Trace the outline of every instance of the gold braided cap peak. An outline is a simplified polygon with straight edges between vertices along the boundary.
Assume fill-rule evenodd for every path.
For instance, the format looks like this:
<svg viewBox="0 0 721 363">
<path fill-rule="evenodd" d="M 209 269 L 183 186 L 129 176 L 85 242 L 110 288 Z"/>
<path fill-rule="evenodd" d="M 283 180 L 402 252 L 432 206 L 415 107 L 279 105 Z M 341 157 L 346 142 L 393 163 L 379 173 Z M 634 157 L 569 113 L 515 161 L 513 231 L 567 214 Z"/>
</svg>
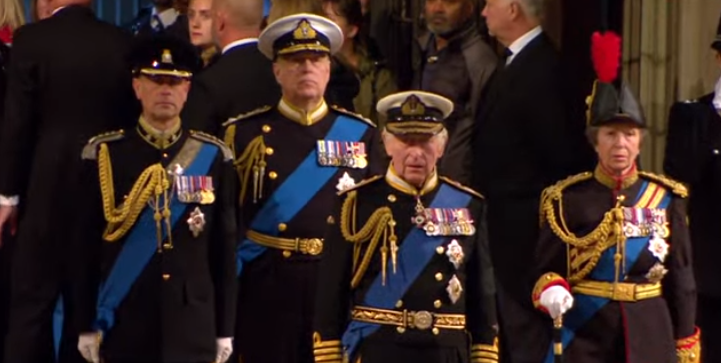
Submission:
<svg viewBox="0 0 721 363">
<path fill-rule="evenodd" d="M 230 118 L 221 125 L 224 127 L 226 127 L 237 122 L 238 121 L 247 119 L 253 116 L 265 113 L 271 110 L 274 107 L 266 105 L 246 113 L 243 113 L 236 116 Z"/>
<path fill-rule="evenodd" d="M 377 175 L 370 177 L 361 181 L 357 183 L 353 186 L 338 192 L 337 193 L 338 197 L 350 191 L 355 190 L 365 185 L 371 184 L 371 183 L 376 181 L 379 180 L 385 176 L 382 175 Z"/>
<path fill-rule="evenodd" d="M 688 189 L 681 183 L 665 176 L 648 172 L 643 171 L 639 171 L 638 174 L 643 177 L 652 181 L 660 184 L 671 190 L 673 194 L 685 199 L 688 195 Z"/>
<path fill-rule="evenodd" d="M 216 137 L 206 133 L 198 131 L 190 130 L 190 135 L 191 137 L 200 141 L 212 144 L 218 147 L 222 151 L 223 155 L 225 161 L 233 160 L 233 153 L 231 150 L 223 141 Z"/>
<path fill-rule="evenodd" d="M 341 107 L 337 105 L 331 105 L 330 108 L 331 109 L 342 114 L 350 116 L 353 118 L 363 122 L 369 125 L 374 128 L 378 127 L 377 126 L 376 124 L 369 119 L 360 114 L 350 111 Z"/>
<path fill-rule="evenodd" d="M 103 133 L 90 138 L 88 142 L 82 151 L 81 157 L 85 160 L 97 160 L 98 150 L 98 145 L 105 143 L 120 140 L 124 138 L 125 130 L 119 130 Z"/>
<path fill-rule="evenodd" d="M 481 199 L 485 199 L 483 195 L 469 187 L 466 186 L 456 181 L 444 176 L 439 176 L 439 180 L 440 179 L 450 185 L 458 189 L 474 196 Z"/>
</svg>

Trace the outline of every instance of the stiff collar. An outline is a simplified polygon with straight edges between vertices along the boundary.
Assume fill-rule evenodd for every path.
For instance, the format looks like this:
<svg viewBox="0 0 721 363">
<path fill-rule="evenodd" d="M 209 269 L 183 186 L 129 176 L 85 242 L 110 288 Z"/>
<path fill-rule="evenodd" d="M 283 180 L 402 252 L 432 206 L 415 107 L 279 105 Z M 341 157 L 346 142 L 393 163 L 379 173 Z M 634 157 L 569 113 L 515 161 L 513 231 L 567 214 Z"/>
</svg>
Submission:
<svg viewBox="0 0 721 363">
<path fill-rule="evenodd" d="M 282 115 L 293 121 L 305 126 L 309 126 L 315 124 L 328 114 L 328 107 L 324 99 L 322 100 L 318 106 L 310 112 L 306 112 L 299 108 L 294 106 L 282 98 L 281 99 L 278 105 L 278 109 Z"/>
<path fill-rule="evenodd" d="M 537 26 L 528 32 L 523 35 L 510 44 L 508 48 L 512 53 L 506 60 L 506 64 L 510 64 L 517 55 L 532 41 L 542 33 L 542 29 L 541 26 Z"/>
<path fill-rule="evenodd" d="M 57 8 L 52 11 L 51 16 L 55 15 L 56 14 L 67 7 L 68 6 L 61 6 Z"/>
<path fill-rule="evenodd" d="M 594 177 L 597 181 L 613 190 L 623 190 L 633 185 L 639 179 L 637 168 L 635 164 L 633 166 L 626 174 L 619 176 L 615 176 L 599 163 L 594 172 Z"/>
<path fill-rule="evenodd" d="M 152 24 L 154 22 L 160 21 L 160 24 L 162 27 L 164 29 L 171 25 L 175 23 L 180 13 L 175 8 L 171 8 L 161 11 L 163 12 L 158 12 L 156 8 L 153 6 L 151 14 L 151 26 L 156 27 L 159 24 Z"/>
<path fill-rule="evenodd" d="M 152 126 L 141 116 L 136 129 L 139 135 L 147 142 L 158 149 L 167 149 L 179 140 L 182 134 L 181 123 L 179 119 L 171 129 L 167 130 L 159 130 Z"/>
<path fill-rule="evenodd" d="M 388 184 L 395 189 L 406 194 L 417 196 L 422 196 L 434 190 L 438 185 L 438 181 L 439 181 L 437 173 L 435 169 L 432 173 L 426 180 L 421 190 L 405 181 L 402 177 L 397 174 L 392 163 L 391 163 L 388 168 L 385 179 Z"/>
<path fill-rule="evenodd" d="M 259 38 L 247 38 L 243 39 L 240 39 L 232 42 L 228 44 L 222 49 L 221 54 L 225 54 L 225 53 L 233 48 L 248 44 L 253 44 L 257 47 L 258 39 Z"/>
</svg>

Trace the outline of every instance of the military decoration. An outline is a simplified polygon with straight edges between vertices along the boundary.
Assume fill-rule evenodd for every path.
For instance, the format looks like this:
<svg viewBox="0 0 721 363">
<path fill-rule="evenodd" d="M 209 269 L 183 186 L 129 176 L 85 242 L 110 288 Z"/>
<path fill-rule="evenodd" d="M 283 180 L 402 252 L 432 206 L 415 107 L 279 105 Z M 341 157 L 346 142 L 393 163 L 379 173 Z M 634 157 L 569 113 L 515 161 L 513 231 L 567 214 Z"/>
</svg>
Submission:
<svg viewBox="0 0 721 363">
<path fill-rule="evenodd" d="M 463 289 L 460 281 L 456 275 L 453 275 L 448 284 L 446 290 L 448 294 L 450 301 L 454 304 L 460 299 Z"/>
<path fill-rule="evenodd" d="M 453 239 L 451 243 L 447 247 L 446 255 L 449 259 L 449 261 L 453 264 L 456 269 L 458 269 L 462 263 L 465 255 L 461 246 L 456 239 Z"/>
<path fill-rule="evenodd" d="M 187 221 L 190 230 L 194 237 L 198 237 L 203 230 L 205 225 L 205 220 L 204 215 L 201 211 L 199 207 L 196 206 L 194 210 L 190 214 L 190 216 Z"/>
<path fill-rule="evenodd" d="M 662 238 L 656 235 L 653 235 L 649 243 L 648 249 L 659 261 L 663 262 L 668 254 L 669 244 Z"/>
<path fill-rule="evenodd" d="M 343 191 L 347 189 L 351 188 L 355 186 L 355 180 L 347 173 L 349 172 L 344 172 L 343 176 L 340 178 L 336 187 L 338 191 Z"/>
<path fill-rule="evenodd" d="M 179 201 L 187 203 L 212 204 L 215 199 L 212 176 L 188 176 L 178 175 L 175 180 L 176 188 Z"/>
<path fill-rule="evenodd" d="M 669 245 L 666 241 L 670 234 L 665 208 L 633 208 L 627 207 L 623 208 L 624 218 L 624 224 L 623 228 L 624 234 L 627 238 L 638 237 L 645 237 L 650 236 L 648 249 L 659 261 L 663 262 L 668 254 Z"/>
<path fill-rule="evenodd" d="M 660 263 L 655 263 L 646 275 L 645 277 L 652 283 L 660 282 L 667 273 L 669 271 Z"/>
<path fill-rule="evenodd" d="M 318 162 L 320 166 L 341 167 L 346 167 L 358 169 L 366 168 L 368 164 L 366 151 L 364 142 L 353 142 L 324 140 L 317 140 L 317 150 Z"/>
<path fill-rule="evenodd" d="M 425 231 L 428 236 L 469 236 L 474 235 L 476 230 L 473 221 L 472 216 L 467 208 L 426 208 L 421 211 L 417 211 L 417 214 L 413 218 L 412 222 Z"/>
</svg>

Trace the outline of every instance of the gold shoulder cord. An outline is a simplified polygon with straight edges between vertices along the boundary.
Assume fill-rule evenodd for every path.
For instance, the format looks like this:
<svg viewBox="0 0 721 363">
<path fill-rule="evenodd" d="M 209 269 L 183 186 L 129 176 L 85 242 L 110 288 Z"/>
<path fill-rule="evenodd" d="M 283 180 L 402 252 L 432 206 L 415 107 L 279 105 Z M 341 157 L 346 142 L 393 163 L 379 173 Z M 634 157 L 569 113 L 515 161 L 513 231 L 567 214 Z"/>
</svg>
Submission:
<svg viewBox="0 0 721 363">
<path fill-rule="evenodd" d="M 266 162 L 265 159 L 265 147 L 263 136 L 256 136 L 248 145 L 241 156 L 237 157 L 234 162 L 234 166 L 238 174 L 241 184 L 241 188 L 239 200 L 240 205 L 244 204 L 245 197 L 247 190 L 251 172 L 253 173 L 253 203 L 256 203 L 258 199 L 262 198 L 263 192 L 263 182 L 265 175 Z M 235 154 L 235 150 L 233 145 L 233 154 Z M 226 134 L 226 142 L 229 140 Z"/>
<path fill-rule="evenodd" d="M 109 242 L 114 242 L 120 239 L 132 228 L 140 214 L 152 196 L 155 195 L 153 207 L 155 211 L 154 218 L 156 222 L 156 228 L 159 250 L 162 243 L 162 234 L 161 221 L 165 219 L 166 229 L 170 231 L 169 184 L 166 172 L 161 164 L 154 164 L 144 170 L 134 184 L 127 198 L 120 207 L 116 207 L 112 168 L 107 144 L 103 143 L 100 147 L 98 160 L 99 174 L 104 216 L 108 224 L 103 234 L 103 239 Z M 168 243 L 172 246 L 171 234 L 168 232 Z M 161 209 L 160 200 L 162 194 L 164 203 Z"/>
<path fill-rule="evenodd" d="M 394 221 L 391 209 L 387 207 L 382 207 L 373 212 L 364 226 L 356 234 L 356 209 L 357 191 L 353 190 L 348 193 L 342 207 L 340 219 L 340 227 L 342 235 L 347 242 L 354 243 L 353 269 L 354 273 L 351 283 L 351 288 L 357 287 L 366 271 L 368 267 L 381 238 L 383 238 L 383 245 L 381 246 L 382 262 L 382 282 L 385 286 L 387 265 L 387 258 L 389 249 L 388 244 L 395 246 L 397 239 L 394 229 L 396 222 Z M 370 240 L 370 243 L 359 265 L 360 253 L 362 245 Z M 396 262 L 393 258 L 393 273 L 396 273 Z"/>
</svg>

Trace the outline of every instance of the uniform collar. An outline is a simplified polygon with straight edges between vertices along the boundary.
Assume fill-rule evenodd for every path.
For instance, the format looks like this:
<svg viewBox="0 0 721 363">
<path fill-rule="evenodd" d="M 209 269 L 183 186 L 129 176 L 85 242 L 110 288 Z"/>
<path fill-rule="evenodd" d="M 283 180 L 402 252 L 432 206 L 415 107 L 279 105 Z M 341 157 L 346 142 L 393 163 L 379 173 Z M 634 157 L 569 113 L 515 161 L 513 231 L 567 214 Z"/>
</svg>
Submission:
<svg viewBox="0 0 721 363">
<path fill-rule="evenodd" d="M 506 64 L 510 64 L 517 54 L 518 54 L 529 44 L 542 33 L 543 29 L 539 26 L 535 27 L 517 39 L 508 46 L 508 48 L 512 53 L 507 59 Z"/>
<path fill-rule="evenodd" d="M 314 110 L 306 113 L 305 111 L 288 103 L 282 97 L 278 105 L 278 111 L 286 117 L 302 125 L 307 126 L 315 124 L 328 114 L 328 107 L 324 99 Z"/>
<path fill-rule="evenodd" d="M 222 49 L 221 54 L 224 54 L 230 50 L 236 47 L 239 47 L 248 44 L 253 44 L 257 47 L 258 39 L 259 38 L 246 38 L 244 39 L 240 39 L 232 42 L 228 44 Z"/>
<path fill-rule="evenodd" d="M 435 169 L 427 179 L 420 191 L 414 186 L 407 182 L 398 175 L 394 168 L 392 162 L 388 168 L 385 178 L 386 182 L 393 188 L 406 194 L 417 196 L 425 195 L 435 189 L 438 185 L 438 176 Z"/>
<path fill-rule="evenodd" d="M 163 29 L 164 29 L 171 25 L 175 23 L 180 13 L 175 8 L 171 8 L 161 11 L 163 12 L 158 12 L 154 6 L 151 13 L 151 20 L 157 16 L 157 20 L 159 20 Z"/>
<path fill-rule="evenodd" d="M 178 141 L 182 134 L 181 123 L 179 119 L 171 129 L 162 131 L 151 126 L 141 115 L 136 129 L 139 135 L 147 142 L 158 149 L 167 149 Z"/>
<path fill-rule="evenodd" d="M 633 166 L 627 173 L 621 176 L 615 176 L 611 173 L 599 163 L 594 172 L 594 176 L 597 181 L 613 190 L 623 190 L 633 185 L 639 179 L 637 168 L 635 164 Z"/>
</svg>

